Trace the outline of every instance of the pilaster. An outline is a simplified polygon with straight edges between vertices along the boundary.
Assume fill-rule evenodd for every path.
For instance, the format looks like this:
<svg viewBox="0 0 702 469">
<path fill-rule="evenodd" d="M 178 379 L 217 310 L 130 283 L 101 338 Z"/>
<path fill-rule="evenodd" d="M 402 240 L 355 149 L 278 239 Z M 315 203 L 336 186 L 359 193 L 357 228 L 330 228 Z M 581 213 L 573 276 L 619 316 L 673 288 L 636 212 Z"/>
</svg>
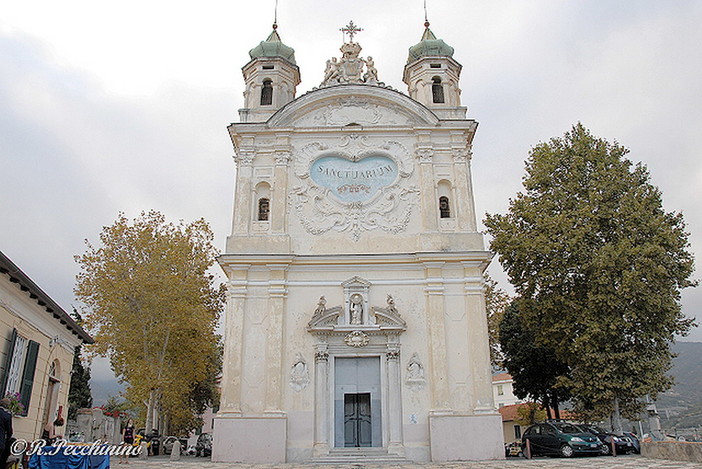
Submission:
<svg viewBox="0 0 702 469">
<path fill-rule="evenodd" d="M 244 340 L 243 330 L 247 296 L 247 280 L 249 265 L 228 265 L 226 268 L 229 279 L 227 291 L 227 305 L 225 323 L 225 342 L 223 362 L 222 389 L 220 408 L 220 413 L 228 413 L 241 414 L 241 409 L 240 403 L 241 399 L 242 361 Z"/>
<path fill-rule="evenodd" d="M 475 207 L 470 170 L 471 154 L 470 145 L 467 147 L 452 148 L 452 152 L 457 193 L 456 201 L 457 209 L 457 216 L 459 221 L 459 225 L 463 230 L 473 232 L 477 231 L 477 225 L 475 213 Z"/>
<path fill-rule="evenodd" d="M 232 234 L 248 234 L 251 224 L 252 215 L 251 211 L 252 203 L 252 188 L 253 170 L 252 165 L 255 154 L 254 149 L 245 149 L 241 148 L 235 158 L 237 165 L 237 176 L 233 219 Z"/>
<path fill-rule="evenodd" d="M 429 146 L 425 145 L 417 146 L 416 153 L 419 162 L 420 180 L 420 189 L 422 209 L 422 219 L 424 231 L 436 232 L 438 229 L 438 220 L 437 207 L 438 203 L 435 199 L 433 161 L 434 150 Z"/>
<path fill-rule="evenodd" d="M 402 441 L 402 410 L 401 387 L 400 362 L 400 346 L 395 336 L 394 341 L 387 344 L 388 351 L 386 352 L 388 380 L 389 425 L 389 441 L 388 448 L 389 452 L 400 455 L 404 455 L 404 447 Z"/>
<path fill-rule="evenodd" d="M 275 160 L 274 175 L 274 179 L 275 183 L 272 188 L 273 193 L 271 211 L 271 231 L 278 234 L 284 233 L 287 220 L 287 212 L 286 208 L 287 204 L 288 180 L 288 166 L 291 159 L 291 152 L 287 144 L 276 147 L 274 156 Z"/>
<path fill-rule="evenodd" d="M 464 286 L 467 317 L 469 326 L 468 331 L 468 344 L 470 352 L 470 371 L 473 384 L 473 389 L 471 393 L 471 402 L 473 413 L 494 413 L 494 407 L 490 369 L 489 334 L 485 312 L 486 306 L 484 291 L 484 282 L 482 276 L 482 263 L 474 261 L 467 261 L 462 263 L 464 268 L 464 276 L 466 280 Z"/>
<path fill-rule="evenodd" d="M 446 344 L 445 311 L 444 298 L 444 283 L 442 269 L 444 262 L 424 262 L 427 324 L 429 342 L 430 370 L 430 383 L 431 397 L 430 412 L 442 413 L 449 412 L 450 406 L 449 400 L 448 367 Z"/>
<path fill-rule="evenodd" d="M 266 348 L 266 413 L 278 413 L 283 414 L 282 405 L 283 361 L 285 317 L 285 302 L 287 293 L 286 284 L 286 278 L 287 264 L 268 264 L 269 275 L 268 300 L 268 328 Z"/>
<path fill-rule="evenodd" d="M 329 358 L 328 345 L 324 343 L 315 344 L 315 420 L 314 443 L 314 455 L 319 456 L 328 454 L 330 449 L 329 438 L 329 418 L 330 414 L 329 409 Z"/>
</svg>

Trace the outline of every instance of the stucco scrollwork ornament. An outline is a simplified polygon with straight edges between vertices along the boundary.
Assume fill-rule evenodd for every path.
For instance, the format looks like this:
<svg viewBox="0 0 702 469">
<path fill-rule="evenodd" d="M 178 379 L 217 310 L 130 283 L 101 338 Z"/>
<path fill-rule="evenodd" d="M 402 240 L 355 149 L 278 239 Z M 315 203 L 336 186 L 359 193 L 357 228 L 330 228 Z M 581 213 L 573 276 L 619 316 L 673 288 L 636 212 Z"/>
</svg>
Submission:
<svg viewBox="0 0 702 469">
<path fill-rule="evenodd" d="M 412 213 L 418 205 L 419 189 L 407 182 L 414 169 L 414 162 L 410 153 L 397 141 L 387 141 L 377 144 L 369 143 L 366 138 L 348 135 L 336 146 L 327 146 L 316 142 L 306 145 L 297 151 L 294 160 L 295 173 L 302 183 L 293 188 L 288 195 L 290 205 L 295 211 L 301 223 L 310 234 L 319 235 L 329 231 L 348 232 L 356 242 L 363 232 L 379 229 L 392 234 L 400 233 L 407 228 Z M 314 167 L 314 175 L 310 174 Z"/>
<path fill-rule="evenodd" d="M 309 372 L 307 363 L 302 354 L 298 352 L 290 373 L 290 385 L 294 391 L 298 392 L 308 386 L 310 382 Z"/>
<path fill-rule="evenodd" d="M 420 360 L 417 352 L 415 352 L 410 359 L 407 366 L 407 374 L 406 385 L 413 391 L 417 391 L 421 389 L 426 385 L 426 381 L 424 368 Z"/>
<path fill-rule="evenodd" d="M 368 335 L 361 331 L 356 331 L 349 333 L 344 339 L 344 341 L 348 346 L 358 348 L 364 347 L 368 345 L 370 341 Z"/>
<path fill-rule="evenodd" d="M 389 360 L 399 360 L 400 352 L 396 350 L 391 350 L 386 353 L 386 359 Z"/>
</svg>

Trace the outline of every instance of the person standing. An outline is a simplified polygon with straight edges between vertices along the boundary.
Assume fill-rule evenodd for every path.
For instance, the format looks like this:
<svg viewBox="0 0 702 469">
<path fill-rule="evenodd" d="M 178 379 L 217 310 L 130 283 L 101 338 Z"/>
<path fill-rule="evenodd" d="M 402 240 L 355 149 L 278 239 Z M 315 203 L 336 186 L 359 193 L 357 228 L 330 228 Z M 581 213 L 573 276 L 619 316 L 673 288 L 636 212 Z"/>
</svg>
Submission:
<svg viewBox="0 0 702 469">
<path fill-rule="evenodd" d="M 123 445 L 127 446 L 132 446 L 134 442 L 134 428 L 133 421 L 130 417 L 127 422 L 122 432 Z M 121 452 L 119 456 L 119 464 L 122 464 L 124 458 L 125 464 L 129 464 L 129 456 Z"/>
<path fill-rule="evenodd" d="M 10 405 L 9 401 L 6 397 L 0 400 L 0 468 L 5 468 L 10 452 L 10 439 L 13 433 L 12 424 L 12 414 L 8 409 Z"/>
</svg>

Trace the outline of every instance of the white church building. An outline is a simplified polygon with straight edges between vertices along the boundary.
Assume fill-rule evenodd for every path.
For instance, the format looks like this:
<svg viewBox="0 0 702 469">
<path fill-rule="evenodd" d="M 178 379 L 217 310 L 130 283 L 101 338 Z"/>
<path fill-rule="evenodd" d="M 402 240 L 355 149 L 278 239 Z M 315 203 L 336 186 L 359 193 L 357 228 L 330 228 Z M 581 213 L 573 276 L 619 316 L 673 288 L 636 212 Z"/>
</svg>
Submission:
<svg viewBox="0 0 702 469">
<path fill-rule="evenodd" d="M 242 68 L 247 91 L 239 122 L 229 125 L 236 161 L 235 198 L 232 231 L 219 262 L 229 278 L 221 404 L 214 422 L 213 461 L 263 463 L 342 460 L 348 457 L 373 457 L 377 460 L 438 461 L 495 459 L 504 457 L 501 419 L 494 406 L 482 275 L 492 257 L 477 229 L 471 174 L 472 143 L 477 126 L 460 102 L 459 78 L 462 66 L 452 58 L 453 48 L 434 36 L 427 22 L 420 42 L 410 48 L 403 78 L 406 94 L 381 83 L 371 57 L 361 57 L 361 46 L 353 38 L 358 29 L 351 22 L 345 29 L 348 39 L 341 47 L 341 57 L 329 60 L 320 86 L 296 98 L 300 76 L 293 49 L 282 43 L 275 26 L 269 37 L 250 51 L 251 61 Z"/>
</svg>

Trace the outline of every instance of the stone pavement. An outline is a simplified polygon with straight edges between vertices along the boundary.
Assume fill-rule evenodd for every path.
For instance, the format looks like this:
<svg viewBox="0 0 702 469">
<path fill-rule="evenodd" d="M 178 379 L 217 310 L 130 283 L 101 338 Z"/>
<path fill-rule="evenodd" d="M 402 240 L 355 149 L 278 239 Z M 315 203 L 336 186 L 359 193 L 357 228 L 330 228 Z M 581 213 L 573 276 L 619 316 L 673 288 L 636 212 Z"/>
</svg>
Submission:
<svg viewBox="0 0 702 469">
<path fill-rule="evenodd" d="M 116 460 L 110 465 L 113 469 L 120 467 L 139 469 L 305 469 L 309 468 L 328 469 L 334 468 L 353 469 L 506 469 L 574 468 L 581 469 L 702 469 L 702 464 L 696 463 L 644 458 L 638 455 L 629 455 L 616 457 L 578 457 L 571 459 L 538 457 L 531 460 L 520 458 L 510 458 L 505 460 L 491 461 L 389 465 L 364 465 L 360 464 L 338 465 L 286 464 L 246 464 L 214 463 L 204 458 L 184 457 L 179 461 L 171 461 L 166 457 L 153 457 L 146 460 L 131 459 L 128 466 L 118 465 Z"/>
</svg>

